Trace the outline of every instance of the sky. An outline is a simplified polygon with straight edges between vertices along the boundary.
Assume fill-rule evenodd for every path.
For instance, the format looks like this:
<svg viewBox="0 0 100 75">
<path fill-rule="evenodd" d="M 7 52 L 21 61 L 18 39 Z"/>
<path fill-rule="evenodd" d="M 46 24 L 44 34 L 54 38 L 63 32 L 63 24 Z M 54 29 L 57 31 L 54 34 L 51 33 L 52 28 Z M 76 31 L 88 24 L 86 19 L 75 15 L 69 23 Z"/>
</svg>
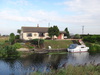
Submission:
<svg viewBox="0 0 100 75">
<path fill-rule="evenodd" d="M 22 26 L 35 27 L 36 27 L 38 23 L 40 27 L 50 27 L 54 25 L 57 25 L 60 30 L 62 31 L 67 27 L 70 33 L 75 34 L 82 34 L 82 28 L 84 25 L 84 34 L 100 34 L 100 0 L 0 0 L 0 34 L 3 35 L 10 35 L 8 34 L 13 33 L 17 34 L 17 29 L 21 29 Z"/>
</svg>

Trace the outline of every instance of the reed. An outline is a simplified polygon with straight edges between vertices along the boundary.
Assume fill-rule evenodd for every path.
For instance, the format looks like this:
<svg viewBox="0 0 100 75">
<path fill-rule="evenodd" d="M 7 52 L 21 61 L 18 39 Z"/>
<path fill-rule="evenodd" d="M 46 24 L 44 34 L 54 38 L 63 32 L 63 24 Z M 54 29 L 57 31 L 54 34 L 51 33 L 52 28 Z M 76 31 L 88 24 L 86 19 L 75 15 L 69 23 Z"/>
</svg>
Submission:
<svg viewBox="0 0 100 75">
<path fill-rule="evenodd" d="M 63 68 L 56 70 L 52 70 L 52 71 L 48 73 L 44 73 L 40 74 L 42 73 L 37 73 L 37 72 L 30 74 L 33 75 L 100 75 L 100 65 L 93 65 L 89 64 L 91 65 L 81 65 L 77 66 L 69 65 L 65 68 Z"/>
</svg>

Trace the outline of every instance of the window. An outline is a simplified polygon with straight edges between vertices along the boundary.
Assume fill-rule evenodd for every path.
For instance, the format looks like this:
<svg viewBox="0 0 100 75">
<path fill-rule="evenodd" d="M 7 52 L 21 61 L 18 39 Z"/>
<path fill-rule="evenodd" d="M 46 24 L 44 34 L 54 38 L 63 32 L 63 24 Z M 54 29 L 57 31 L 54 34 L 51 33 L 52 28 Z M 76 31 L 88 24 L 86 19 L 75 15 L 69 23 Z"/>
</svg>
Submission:
<svg viewBox="0 0 100 75">
<path fill-rule="evenodd" d="M 27 37 L 32 37 L 32 33 L 27 33 Z"/>
<path fill-rule="evenodd" d="M 44 34 L 43 33 L 39 33 L 40 38 L 41 37 L 44 37 Z"/>
</svg>

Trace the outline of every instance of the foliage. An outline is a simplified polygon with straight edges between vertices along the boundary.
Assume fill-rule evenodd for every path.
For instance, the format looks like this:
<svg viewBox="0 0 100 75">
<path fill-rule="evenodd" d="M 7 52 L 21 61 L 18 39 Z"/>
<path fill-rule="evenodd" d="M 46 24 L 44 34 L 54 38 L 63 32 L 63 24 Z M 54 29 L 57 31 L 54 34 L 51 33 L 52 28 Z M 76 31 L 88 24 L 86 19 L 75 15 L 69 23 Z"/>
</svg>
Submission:
<svg viewBox="0 0 100 75">
<path fill-rule="evenodd" d="M 54 36 L 59 36 L 59 30 L 57 26 L 52 26 L 54 27 L 50 27 L 48 30 L 49 35 L 52 39 Z"/>
<path fill-rule="evenodd" d="M 21 48 L 22 47 L 20 43 L 15 43 L 13 46 L 17 49 Z"/>
<path fill-rule="evenodd" d="M 59 36 L 59 30 L 57 26 L 53 26 L 54 35 Z"/>
<path fill-rule="evenodd" d="M 15 39 L 20 39 L 20 37 L 21 36 L 17 35 L 16 34 Z"/>
<path fill-rule="evenodd" d="M 65 28 L 66 35 L 69 39 L 70 35 L 68 29 L 69 28 Z"/>
<path fill-rule="evenodd" d="M 20 28 L 19 30 L 18 28 L 17 33 L 19 33 L 20 35 L 21 31 Z"/>
<path fill-rule="evenodd" d="M 9 42 L 1 42 L 0 45 L 0 58 L 9 59 L 15 59 L 19 57 L 20 55 L 21 54 L 17 51 L 16 50 L 17 46 L 16 48 L 16 45 L 9 45 Z"/>
<path fill-rule="evenodd" d="M 84 41 L 92 43 L 100 43 L 100 36 L 96 36 L 96 35 L 91 36 L 87 35 L 89 36 L 85 36 L 83 37 L 83 41 Z"/>
<path fill-rule="evenodd" d="M 37 75 L 35 74 L 42 75 L 100 75 L 100 64 L 99 66 L 95 65 L 90 65 L 92 64 L 88 65 L 82 65 L 78 66 L 68 65 L 66 69 L 66 67 L 58 69 L 59 70 L 55 70 L 51 69 L 52 71 L 47 73 L 41 74 L 42 73 L 38 74 L 38 72 L 31 74 L 32 75 Z"/>
<path fill-rule="evenodd" d="M 30 49 L 33 49 L 34 47 L 30 42 L 26 42 L 28 43 L 25 43 L 25 46 Z"/>
<path fill-rule="evenodd" d="M 100 53 L 100 45 L 98 44 L 86 43 L 85 43 L 89 48 L 89 53 Z"/>
<path fill-rule="evenodd" d="M 82 37 L 78 34 L 75 34 L 74 38 L 76 39 L 80 39 Z"/>
<path fill-rule="evenodd" d="M 53 31 L 53 27 L 50 27 L 48 30 L 49 35 L 52 39 L 53 34 L 54 36 Z"/>
<path fill-rule="evenodd" d="M 42 39 L 35 39 L 31 40 L 31 43 L 35 45 L 40 45 L 44 43 L 44 40 Z"/>
<path fill-rule="evenodd" d="M 11 33 L 9 39 L 9 40 L 11 44 L 11 45 L 15 43 L 15 37 L 14 33 Z"/>
</svg>

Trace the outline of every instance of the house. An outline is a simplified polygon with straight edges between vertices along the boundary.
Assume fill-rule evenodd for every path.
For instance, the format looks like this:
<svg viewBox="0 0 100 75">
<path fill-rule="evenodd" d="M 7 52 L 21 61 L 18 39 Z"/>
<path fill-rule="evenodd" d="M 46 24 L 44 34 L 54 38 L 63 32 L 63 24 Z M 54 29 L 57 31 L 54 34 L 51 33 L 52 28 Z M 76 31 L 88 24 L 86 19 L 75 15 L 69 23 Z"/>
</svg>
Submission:
<svg viewBox="0 0 100 75">
<path fill-rule="evenodd" d="M 50 38 L 48 34 L 48 27 L 42 27 L 36 26 L 38 27 L 23 27 L 21 28 L 20 39 L 25 40 L 38 39 L 45 39 Z M 54 36 L 55 39 L 64 39 L 64 33 L 66 32 L 62 31 L 61 31 L 59 36 L 58 37 Z"/>
</svg>

